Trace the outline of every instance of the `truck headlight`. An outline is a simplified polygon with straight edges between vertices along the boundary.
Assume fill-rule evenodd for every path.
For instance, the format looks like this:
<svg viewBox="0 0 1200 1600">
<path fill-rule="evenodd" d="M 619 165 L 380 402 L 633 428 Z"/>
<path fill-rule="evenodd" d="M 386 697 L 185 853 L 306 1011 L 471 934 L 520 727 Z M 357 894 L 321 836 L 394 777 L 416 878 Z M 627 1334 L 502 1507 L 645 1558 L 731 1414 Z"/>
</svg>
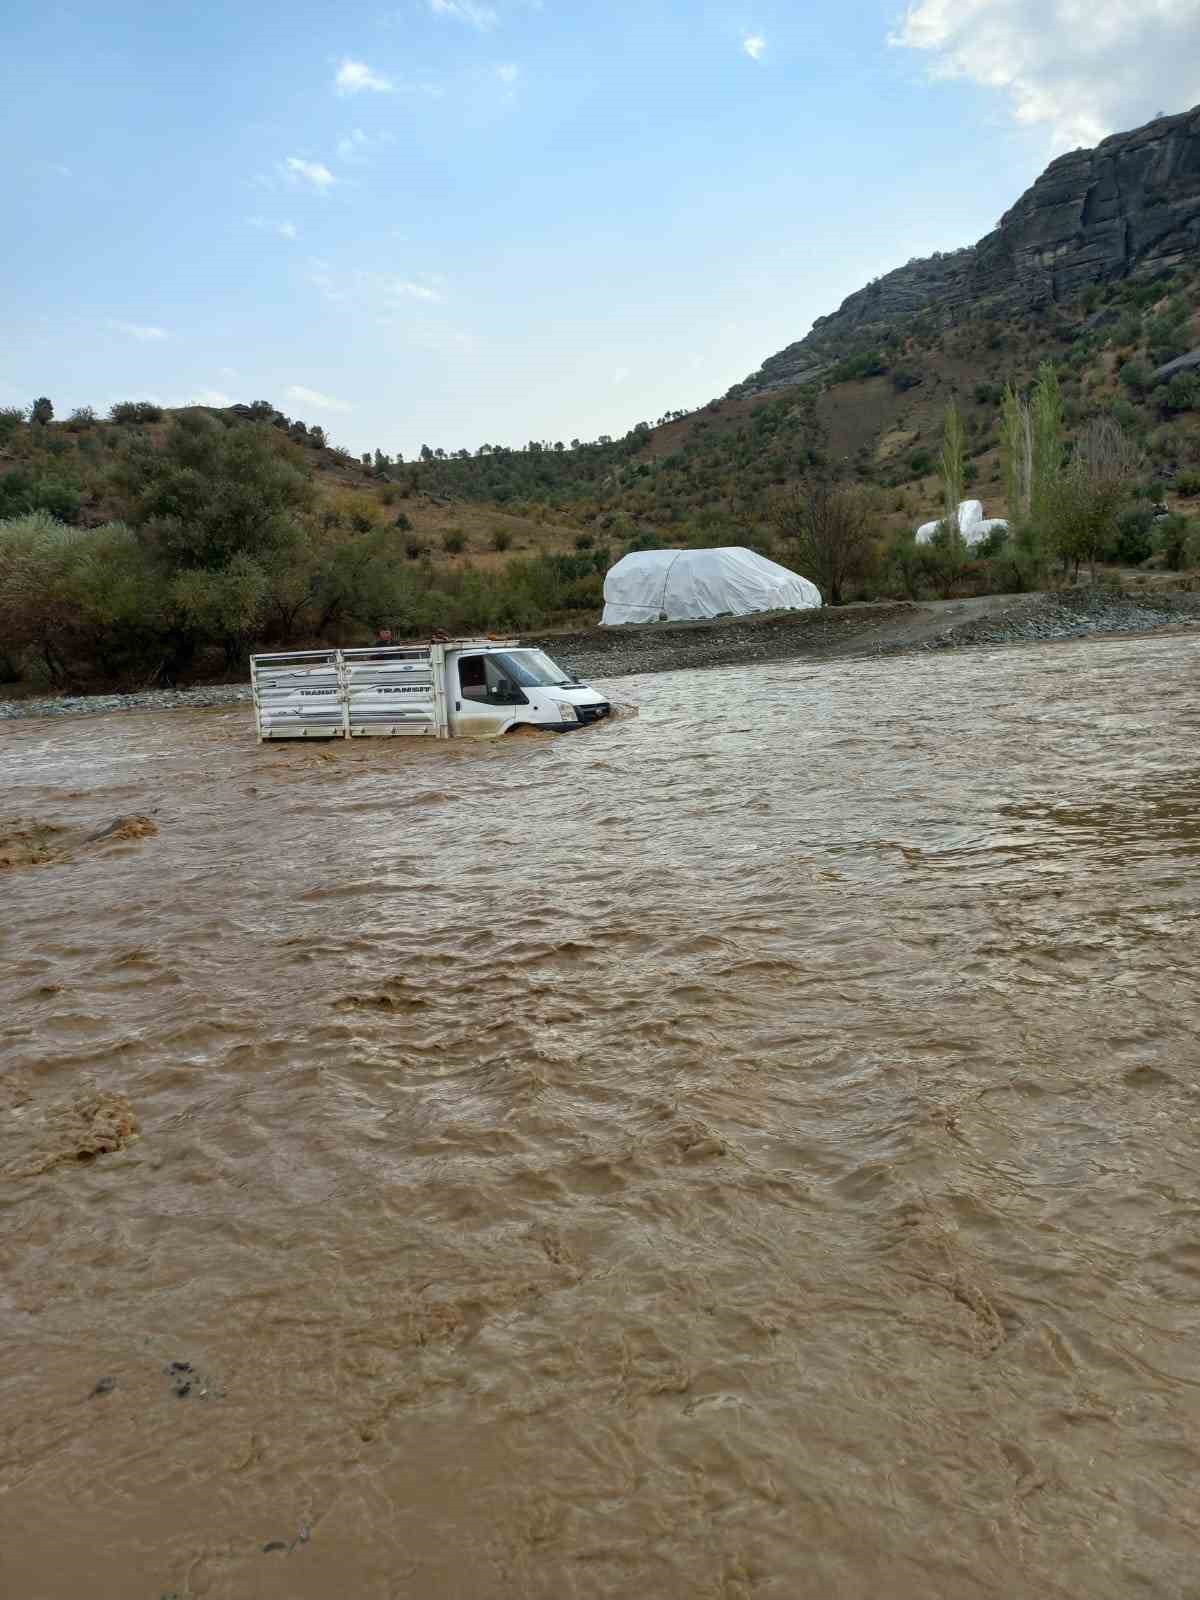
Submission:
<svg viewBox="0 0 1200 1600">
<path fill-rule="evenodd" d="M 557 709 L 559 714 L 560 720 L 567 722 L 573 722 L 578 720 L 577 712 L 575 706 L 570 703 L 558 702 Z"/>
</svg>

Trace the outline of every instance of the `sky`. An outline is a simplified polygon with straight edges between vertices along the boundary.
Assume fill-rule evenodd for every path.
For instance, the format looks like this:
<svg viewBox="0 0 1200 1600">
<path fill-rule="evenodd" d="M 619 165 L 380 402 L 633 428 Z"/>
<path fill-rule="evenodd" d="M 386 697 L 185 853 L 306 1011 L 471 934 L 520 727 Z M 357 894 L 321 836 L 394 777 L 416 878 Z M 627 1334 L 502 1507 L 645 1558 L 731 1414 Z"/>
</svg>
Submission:
<svg viewBox="0 0 1200 1600">
<path fill-rule="evenodd" d="M 1200 101 L 1200 0 L 818 0 L 405 0 L 401 5 L 110 0 L 103 6 L 48 1 L 7 13 L 0 71 L 1 183 L 7 247 L 0 255 L 0 405 L 50 395 L 58 415 L 123 399 L 219 404 L 265 398 L 355 451 L 404 452 L 611 435 L 723 393 L 867 281 L 914 256 L 974 243 L 1058 153 Z"/>
</svg>

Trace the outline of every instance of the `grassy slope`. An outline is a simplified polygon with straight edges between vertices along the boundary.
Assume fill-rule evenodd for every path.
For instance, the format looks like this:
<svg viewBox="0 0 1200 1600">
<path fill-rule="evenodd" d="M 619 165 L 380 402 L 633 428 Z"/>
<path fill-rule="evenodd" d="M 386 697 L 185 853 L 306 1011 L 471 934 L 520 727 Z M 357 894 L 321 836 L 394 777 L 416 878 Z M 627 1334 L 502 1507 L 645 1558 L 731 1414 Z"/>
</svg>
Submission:
<svg viewBox="0 0 1200 1600">
<path fill-rule="evenodd" d="M 590 463 L 585 482 L 573 475 L 576 452 L 539 463 L 539 476 L 550 482 L 524 485 L 517 461 L 510 490 L 553 507 L 571 521 L 604 527 L 617 514 L 676 543 L 674 527 L 722 511 L 750 533 L 761 523 L 771 491 L 796 477 L 805 448 L 813 442 L 850 477 L 879 489 L 881 535 L 899 531 L 939 514 L 940 486 L 935 472 L 914 473 L 908 463 L 922 449 L 936 461 L 946 407 L 952 399 L 963 413 L 977 477 L 969 492 L 984 501 L 988 515 L 1006 515 L 997 433 L 998 390 L 1009 380 L 1025 385 L 1047 358 L 1059 365 L 1071 421 L 1122 398 L 1134 402 L 1130 427 L 1150 443 L 1166 421 L 1150 398 L 1129 393 L 1117 380 L 1118 368 L 1132 360 L 1152 362 L 1145 332 L 1168 304 L 1167 293 L 1131 311 L 1132 284 L 1115 285 L 1094 297 L 1100 307 L 1142 318 L 1142 333 L 1129 339 L 1127 326 L 1092 327 L 1084 305 L 1056 308 L 1014 324 L 972 320 L 944 330 L 926 329 L 901 336 L 886 354 L 888 374 L 824 385 L 815 396 L 815 431 L 804 408 L 812 393 L 801 389 L 727 398 L 652 430 L 636 450 L 623 440 L 609 448 L 605 473 Z M 1168 502 L 1173 469 L 1200 464 L 1200 411 L 1169 419 L 1174 439 L 1163 453 L 1147 457 L 1146 478 L 1166 477 Z M 449 460 L 420 467 L 420 481 L 444 493 L 489 500 L 495 487 L 481 483 L 477 462 Z M 1200 346 L 1200 282 L 1194 274 L 1172 288 L 1188 302 L 1192 315 L 1179 334 L 1185 349 Z M 1181 497 L 1178 509 L 1196 512 L 1195 498 Z"/>
<path fill-rule="evenodd" d="M 912 527 L 940 511 L 937 474 L 911 470 L 917 451 L 936 461 L 945 406 L 953 399 L 963 412 L 977 478 L 968 491 L 984 501 L 988 515 L 1006 514 L 997 443 L 997 394 L 1004 381 L 1028 382 L 1044 358 L 1059 363 L 1070 413 L 1076 418 L 1116 400 L 1135 400 L 1129 422 L 1151 447 L 1145 477 L 1166 480 L 1168 502 L 1189 513 L 1200 511 L 1200 502 L 1170 492 L 1172 470 L 1200 465 L 1200 410 L 1170 419 L 1166 447 L 1152 453 L 1165 423 L 1151 396 L 1132 396 L 1116 377 L 1123 362 L 1148 358 L 1145 335 L 1168 296 L 1133 306 L 1136 286 L 1125 283 L 1093 297 L 1091 306 L 1056 308 L 1013 325 L 971 320 L 943 331 L 928 326 L 897 335 L 886 352 L 887 374 L 763 396 L 736 395 L 650 430 L 572 451 L 521 452 L 393 466 L 383 478 L 343 452 L 310 446 L 304 449 L 323 511 L 335 511 L 345 527 L 356 517 L 374 527 L 392 527 L 402 512 L 413 527 L 395 530 L 398 550 L 426 552 L 440 567 L 497 569 L 515 555 L 570 551 L 584 529 L 615 550 L 640 533 L 652 532 L 670 543 L 748 541 L 762 535 L 771 494 L 796 477 L 813 447 L 850 477 L 875 487 L 881 538 Z M 114 514 L 104 478 L 113 445 L 136 430 L 101 421 L 79 432 L 62 423 L 24 429 L 0 446 L 0 475 L 17 467 L 60 476 L 81 491 L 80 523 L 96 526 Z M 1180 333 L 1184 346 L 1200 346 L 1200 276 L 1194 273 L 1171 291 L 1186 298 L 1192 316 Z M 1098 330 L 1088 321 L 1097 301 L 1124 322 Z M 161 442 L 169 417 L 137 430 Z M 446 553 L 445 540 L 463 537 L 463 553 Z M 502 553 L 493 547 L 497 532 L 508 539 Z"/>
</svg>

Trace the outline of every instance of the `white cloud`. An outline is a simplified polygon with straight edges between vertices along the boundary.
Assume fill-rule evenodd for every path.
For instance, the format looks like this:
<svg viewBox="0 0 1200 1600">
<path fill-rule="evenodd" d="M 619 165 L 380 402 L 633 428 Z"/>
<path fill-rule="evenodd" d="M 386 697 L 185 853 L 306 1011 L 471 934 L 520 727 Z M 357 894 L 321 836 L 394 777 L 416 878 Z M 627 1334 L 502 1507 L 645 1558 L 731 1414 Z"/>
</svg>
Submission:
<svg viewBox="0 0 1200 1600">
<path fill-rule="evenodd" d="M 750 34 L 743 39 L 742 48 L 745 54 L 755 61 L 760 60 L 765 52 L 767 45 L 764 37 L 757 34 Z"/>
<path fill-rule="evenodd" d="M 192 404 L 217 408 L 224 408 L 229 406 L 233 403 L 231 397 L 221 391 L 212 389 L 205 389 L 198 392 L 188 403 Z"/>
<path fill-rule="evenodd" d="M 312 162 L 289 156 L 283 164 L 284 173 L 294 182 L 303 181 L 308 183 L 320 193 L 324 193 L 338 181 L 324 164 L 317 162 Z"/>
<path fill-rule="evenodd" d="M 220 376 L 229 379 L 234 379 L 239 377 L 238 371 L 228 366 L 224 366 L 219 369 Z"/>
<path fill-rule="evenodd" d="M 338 141 L 337 154 L 340 160 L 351 163 L 365 160 L 375 151 L 394 142 L 392 135 L 387 131 L 374 135 L 369 135 L 360 128 L 356 128 Z"/>
<path fill-rule="evenodd" d="M 384 278 L 379 280 L 379 286 L 388 298 L 397 299 L 412 298 L 431 303 L 441 303 L 445 298 L 435 287 L 415 281 L 396 278 Z"/>
<path fill-rule="evenodd" d="M 389 93 L 393 91 L 394 86 L 390 79 L 376 73 L 364 63 L 344 58 L 339 67 L 334 80 L 336 92 L 340 95 L 349 95 L 369 91 L 381 93 Z"/>
<path fill-rule="evenodd" d="M 139 342 L 153 342 L 168 339 L 167 331 L 157 326 L 136 324 L 113 320 L 108 323 L 112 329 L 129 337 Z"/>
<path fill-rule="evenodd" d="M 510 63 L 505 63 L 497 66 L 495 70 L 497 78 L 506 85 L 514 85 L 519 76 L 519 69 L 517 65 Z"/>
<path fill-rule="evenodd" d="M 1139 125 L 1161 109 L 1180 111 L 1200 101 L 1200 0 L 912 0 L 890 43 L 931 54 L 931 77 L 943 79 L 961 78 L 1006 95 L 1019 124 L 1048 127 L 1055 149 L 1092 145 L 1110 133 Z"/>
<path fill-rule="evenodd" d="M 298 238 L 298 230 L 295 224 L 288 220 L 277 222 L 259 216 L 255 216 L 247 219 L 250 226 L 263 230 L 272 231 L 282 238 L 289 240 L 294 240 Z"/>
<path fill-rule="evenodd" d="M 422 281 L 357 269 L 341 278 L 326 261 L 315 259 L 308 264 L 308 279 L 327 301 L 337 305 L 352 299 L 355 306 L 365 310 L 387 311 L 410 299 L 430 304 L 443 304 L 445 297 L 434 281 Z"/>
<path fill-rule="evenodd" d="M 624 367 L 617 367 L 613 374 L 612 380 L 614 384 L 621 384 L 630 376 L 630 372 L 628 368 Z"/>
<path fill-rule="evenodd" d="M 349 413 L 353 409 L 351 405 L 339 399 L 326 395 L 321 392 L 302 385 L 293 384 L 288 386 L 286 390 L 288 397 L 310 408 L 340 413 Z"/>
<path fill-rule="evenodd" d="M 498 20 L 497 12 L 490 6 L 476 3 L 476 0 L 430 0 L 430 9 L 435 16 L 450 18 L 467 24 L 482 32 L 495 26 Z"/>
</svg>

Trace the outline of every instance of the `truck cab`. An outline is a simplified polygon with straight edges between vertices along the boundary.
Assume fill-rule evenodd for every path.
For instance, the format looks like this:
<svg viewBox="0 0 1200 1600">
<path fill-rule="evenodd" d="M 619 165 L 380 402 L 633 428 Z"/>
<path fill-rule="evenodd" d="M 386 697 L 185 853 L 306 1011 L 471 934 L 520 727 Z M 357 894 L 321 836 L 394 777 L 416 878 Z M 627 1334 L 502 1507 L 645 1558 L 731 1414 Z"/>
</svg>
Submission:
<svg viewBox="0 0 1200 1600">
<path fill-rule="evenodd" d="M 491 736 L 523 723 L 554 731 L 568 731 L 608 715 L 611 707 L 597 691 L 568 674 L 539 649 L 520 646 L 447 649 L 446 663 L 447 689 L 452 736 Z"/>
<path fill-rule="evenodd" d="M 570 731 L 608 716 L 612 708 L 604 696 L 563 669 L 542 651 L 513 639 L 440 639 L 424 644 L 256 655 L 251 658 L 251 679 L 258 741 L 297 738 L 351 738 L 369 736 L 494 737 L 522 724 L 552 731 Z"/>
</svg>

